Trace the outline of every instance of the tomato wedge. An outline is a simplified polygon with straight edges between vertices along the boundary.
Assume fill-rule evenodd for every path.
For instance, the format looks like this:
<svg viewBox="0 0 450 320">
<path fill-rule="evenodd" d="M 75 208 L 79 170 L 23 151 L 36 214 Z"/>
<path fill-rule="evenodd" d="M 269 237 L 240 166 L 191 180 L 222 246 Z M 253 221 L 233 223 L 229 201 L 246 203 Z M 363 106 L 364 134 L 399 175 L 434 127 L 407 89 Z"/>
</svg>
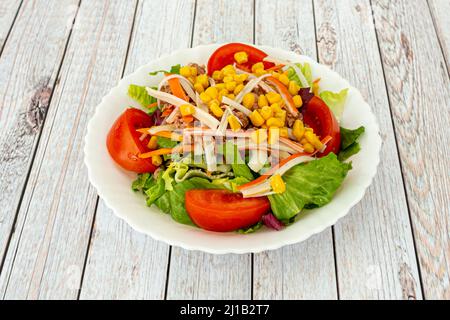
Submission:
<svg viewBox="0 0 450 320">
<path fill-rule="evenodd" d="M 138 109 L 132 108 L 128 108 L 115 122 L 108 133 L 106 142 L 108 151 L 115 162 L 123 168 L 127 170 L 139 173 L 152 172 L 157 168 L 152 164 L 151 159 L 142 159 L 137 156 L 150 150 L 147 147 L 149 136 L 141 141 L 140 138 L 142 134 L 136 131 L 138 129 L 151 127 L 153 124 L 152 118 L 144 112 Z"/>
<path fill-rule="evenodd" d="M 248 62 L 244 64 L 240 64 L 238 67 L 246 71 L 250 71 L 252 65 L 258 62 L 261 62 L 264 58 L 268 56 L 266 53 L 254 47 L 245 44 L 239 43 L 230 43 L 225 45 L 218 48 L 210 57 L 208 61 L 207 67 L 208 75 L 212 76 L 213 71 L 220 70 L 227 65 L 235 63 L 234 54 L 238 52 L 245 51 L 248 55 Z M 264 61 L 265 70 L 276 65 L 274 63 Z"/>
<path fill-rule="evenodd" d="M 327 144 L 325 151 L 317 154 L 318 158 L 324 156 L 331 152 L 338 153 L 340 149 L 340 127 L 334 115 L 325 102 L 316 96 L 314 96 L 302 110 L 304 123 L 313 129 L 315 134 L 322 138 L 329 135 L 332 139 Z"/>
<path fill-rule="evenodd" d="M 223 190 L 213 190 L 196 189 L 185 192 L 185 206 L 188 213 L 191 218 L 196 225 L 204 229 L 212 231 L 223 232 L 231 231 L 250 226 L 260 221 L 263 215 L 270 210 L 270 203 L 267 197 L 245 198 L 241 194 Z"/>
</svg>

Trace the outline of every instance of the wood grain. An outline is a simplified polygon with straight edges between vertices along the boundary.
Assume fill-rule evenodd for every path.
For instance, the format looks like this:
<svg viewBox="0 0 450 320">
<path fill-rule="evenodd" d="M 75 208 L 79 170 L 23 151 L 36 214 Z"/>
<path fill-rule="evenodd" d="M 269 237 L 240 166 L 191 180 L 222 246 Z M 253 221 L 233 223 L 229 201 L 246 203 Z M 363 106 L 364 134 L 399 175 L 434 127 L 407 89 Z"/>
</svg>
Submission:
<svg viewBox="0 0 450 320">
<path fill-rule="evenodd" d="M 45 1 L 27 1 L 23 4 L 3 50 L 0 62 L 0 208 L 0 260 L 4 257 L 9 241 L 11 233 L 14 229 L 14 222 L 33 157 L 38 141 L 60 65 L 74 17 L 75 17 L 78 0 L 65 0 L 57 3 L 49 8 Z M 5 18 L 12 15 L 5 13 Z M 14 10 L 13 6 L 7 9 Z"/>
<path fill-rule="evenodd" d="M 435 31 L 431 15 L 425 1 L 413 1 L 414 5 L 409 1 L 389 1 L 385 0 L 372 2 L 376 27 L 398 144 L 409 206 L 412 219 L 417 251 L 419 258 L 424 294 L 426 299 L 450 299 L 450 241 L 449 237 L 450 213 L 450 182 L 449 178 L 450 158 L 450 147 L 448 143 L 448 126 L 450 122 L 450 109 L 448 105 L 450 98 L 450 83 L 446 67 Z"/>
<path fill-rule="evenodd" d="M 169 274 L 167 295 L 167 299 L 251 299 L 251 255 L 212 255 L 173 247 Z M 253 42 L 253 0 L 228 0 L 218 1 L 198 0 L 196 7 L 196 16 L 194 28 L 193 45 L 219 42 L 236 41 Z"/>
<path fill-rule="evenodd" d="M 77 297 L 97 198 L 95 192 L 88 182 L 87 174 L 83 161 L 83 143 L 86 132 L 86 125 L 100 99 L 120 77 L 123 67 L 135 9 L 135 2 L 109 1 L 88 1 L 82 3 L 80 8 L 49 111 L 23 200 L 20 208 L 17 226 L 18 232 L 14 233 L 3 273 L 8 277 L 7 285 L 1 287 L 6 299 L 20 298 L 37 299 L 73 299 Z"/>
<path fill-rule="evenodd" d="M 169 246 L 131 229 L 125 222 L 116 217 L 100 198 L 95 225 L 80 298 L 85 299 L 164 299 L 166 279 L 169 256 Z M 183 47 L 189 47 L 191 40 L 191 34 L 194 12 L 194 1 L 176 0 L 168 1 L 141 1 L 138 6 L 125 73 L 130 73 L 140 66 L 161 55 Z M 159 28 L 169 24 L 171 28 Z M 175 15 L 177 19 L 171 19 Z"/>
<path fill-rule="evenodd" d="M 353 208 L 350 213 L 334 227 L 335 235 L 336 262 L 338 273 L 340 299 L 421 299 L 421 290 L 411 229 L 394 134 L 389 107 L 370 4 L 368 0 L 330 1 L 319 0 L 314 2 L 320 62 L 330 65 L 341 75 L 359 89 L 377 116 L 383 141 L 380 164 L 377 175 L 362 201 Z"/>
<path fill-rule="evenodd" d="M 20 7 L 22 0 L 12 0 L 10 1 L 4 1 L 0 2 L 0 53 L 2 52 L 3 46 L 8 34 L 13 27 L 13 23 Z"/>
<path fill-rule="evenodd" d="M 253 287 L 255 299 L 336 299 L 337 295 L 332 236 L 331 227 L 302 243 L 277 250 L 254 255 L 254 280 Z M 312 2 L 307 0 L 303 1 L 260 1 L 256 1 L 256 28 L 255 32 L 257 44 L 263 44 L 287 49 L 316 58 L 316 42 L 314 28 L 314 19 Z"/>
<path fill-rule="evenodd" d="M 446 0 L 429 0 L 428 2 L 434 22 L 435 27 L 438 38 L 440 42 L 441 46 L 447 65 L 447 73 L 450 69 L 450 14 L 450 1 Z"/>
</svg>

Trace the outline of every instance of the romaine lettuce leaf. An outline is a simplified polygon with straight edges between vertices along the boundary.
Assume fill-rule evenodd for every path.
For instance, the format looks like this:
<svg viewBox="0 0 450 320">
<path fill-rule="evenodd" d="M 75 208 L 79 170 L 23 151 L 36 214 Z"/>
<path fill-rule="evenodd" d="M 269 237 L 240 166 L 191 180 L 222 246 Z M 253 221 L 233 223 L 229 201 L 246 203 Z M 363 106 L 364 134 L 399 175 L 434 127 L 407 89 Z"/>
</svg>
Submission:
<svg viewBox="0 0 450 320">
<path fill-rule="evenodd" d="M 319 207 L 328 204 L 351 168 L 351 164 L 343 163 L 339 161 L 333 152 L 324 157 L 304 164 L 299 164 L 291 169 L 282 176 L 286 184 L 286 190 L 284 193 L 271 195 L 269 197 L 273 214 L 280 220 L 285 223 L 295 216 L 304 208 L 312 208 Z"/>
<path fill-rule="evenodd" d="M 347 98 L 348 88 L 346 88 L 337 93 L 330 91 L 322 91 L 319 95 L 320 97 L 326 104 L 334 114 L 338 121 L 341 119 L 344 109 L 346 98 Z"/>
<path fill-rule="evenodd" d="M 235 231 L 241 234 L 247 234 L 255 232 L 260 229 L 263 225 L 262 221 L 260 221 L 255 224 L 251 226 L 246 228 L 242 228 Z"/>
<path fill-rule="evenodd" d="M 347 159 L 351 156 L 359 152 L 361 147 L 357 141 L 361 134 L 364 133 L 365 129 L 362 125 L 358 129 L 347 129 L 342 127 L 340 128 L 341 140 L 341 149 L 338 155 L 338 159 L 341 161 L 345 161 Z"/>
<path fill-rule="evenodd" d="M 164 73 L 179 74 L 180 72 L 181 65 L 179 64 L 178 64 L 171 67 L 170 71 L 162 70 L 157 70 L 149 73 L 149 75 L 154 76 L 160 73 Z"/>
<path fill-rule="evenodd" d="M 140 103 L 143 107 L 147 108 L 148 110 L 147 112 L 151 114 L 155 111 L 156 111 L 157 107 L 148 108 L 149 105 L 155 102 L 156 102 L 156 98 L 153 97 L 148 94 L 145 88 L 145 86 L 140 86 L 132 84 L 130 84 L 128 88 L 128 95 L 133 99 Z"/>
<path fill-rule="evenodd" d="M 149 188 L 155 183 L 153 178 L 151 174 L 149 173 L 144 173 L 142 174 L 138 174 L 138 177 L 132 183 L 132 190 L 135 191 L 141 191 L 143 192 Z"/>
<path fill-rule="evenodd" d="M 158 136 L 157 138 L 157 142 L 158 148 L 172 148 L 176 146 L 179 142 L 177 141 L 171 140 L 173 139 Z"/>
<path fill-rule="evenodd" d="M 237 146 L 231 143 L 232 142 L 228 142 L 224 145 L 225 149 L 225 156 L 227 160 L 227 161 L 232 160 L 231 166 L 235 177 L 243 177 L 251 181 L 251 180 L 255 179 L 250 169 L 242 158 L 238 150 Z"/>
<path fill-rule="evenodd" d="M 312 75 L 311 68 L 309 63 L 306 62 L 302 65 L 301 63 L 297 63 L 295 64 L 300 70 L 303 74 L 308 83 L 308 86 L 311 87 L 312 85 Z M 295 68 L 289 67 L 287 70 L 289 80 L 294 81 L 301 87 L 304 87 L 301 82 L 297 74 L 294 69 Z"/>
</svg>

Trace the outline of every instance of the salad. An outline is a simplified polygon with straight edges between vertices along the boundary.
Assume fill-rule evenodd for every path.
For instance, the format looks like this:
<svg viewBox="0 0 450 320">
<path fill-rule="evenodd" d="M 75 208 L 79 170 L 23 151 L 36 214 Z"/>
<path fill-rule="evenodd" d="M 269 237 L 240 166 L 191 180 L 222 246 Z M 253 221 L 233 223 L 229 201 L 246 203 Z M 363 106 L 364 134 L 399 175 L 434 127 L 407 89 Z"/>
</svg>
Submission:
<svg viewBox="0 0 450 320">
<path fill-rule="evenodd" d="M 148 207 L 154 205 L 180 223 L 196 226 L 210 231 L 250 233 L 256 231 L 264 225 L 277 231 L 293 223 L 302 210 L 324 206 L 330 202 L 351 168 L 351 163 L 346 160 L 360 150 L 358 139 L 365 128 L 344 128 L 339 126 L 349 89 L 333 92 L 321 89 L 320 78 L 313 79 L 310 63 L 300 63 L 278 59 L 254 47 L 239 43 L 229 43 L 217 49 L 210 57 L 206 66 L 196 63 L 174 65 L 168 70 L 156 70 L 148 74 L 160 82 L 154 88 L 131 84 L 127 94 L 143 107 L 126 109 L 115 122 L 108 133 L 106 144 L 112 159 L 123 169 L 138 173 L 131 187 L 134 191 L 144 193 Z"/>
</svg>

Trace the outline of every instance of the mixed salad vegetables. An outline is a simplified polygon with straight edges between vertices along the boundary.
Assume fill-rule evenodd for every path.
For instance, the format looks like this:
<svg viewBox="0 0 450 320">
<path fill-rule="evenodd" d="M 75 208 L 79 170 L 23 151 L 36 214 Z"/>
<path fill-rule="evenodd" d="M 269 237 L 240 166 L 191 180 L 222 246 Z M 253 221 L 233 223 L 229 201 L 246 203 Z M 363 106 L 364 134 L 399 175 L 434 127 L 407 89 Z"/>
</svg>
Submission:
<svg viewBox="0 0 450 320">
<path fill-rule="evenodd" d="M 138 173 L 131 189 L 145 193 L 147 205 L 155 205 L 178 222 L 193 225 L 212 231 L 237 231 L 247 233 L 255 231 L 263 225 L 278 230 L 294 222 L 296 216 L 305 208 L 321 207 L 329 203 L 351 168 L 351 163 L 344 161 L 361 149 L 357 141 L 365 127 L 353 129 L 339 127 L 348 89 L 335 92 L 320 90 L 320 79 L 313 79 L 310 64 L 295 63 L 271 57 L 259 49 L 241 43 L 231 43 L 218 48 L 210 57 L 206 68 L 196 63 L 172 66 L 169 70 L 153 71 L 149 76 L 162 78 L 157 87 L 129 85 L 128 95 L 140 103 L 144 109 L 128 108 L 114 123 L 107 137 L 107 147 L 111 156 L 122 168 Z"/>
</svg>

